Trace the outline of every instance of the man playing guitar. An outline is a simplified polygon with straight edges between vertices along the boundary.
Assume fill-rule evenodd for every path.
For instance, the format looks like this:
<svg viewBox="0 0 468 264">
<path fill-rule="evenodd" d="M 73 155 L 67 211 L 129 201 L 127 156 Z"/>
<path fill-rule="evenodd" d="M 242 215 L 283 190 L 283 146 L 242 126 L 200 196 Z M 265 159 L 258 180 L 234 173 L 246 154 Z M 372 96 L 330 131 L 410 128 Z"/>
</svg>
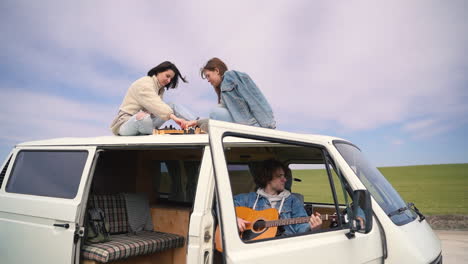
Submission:
<svg viewBox="0 0 468 264">
<path fill-rule="evenodd" d="M 236 208 L 244 209 L 245 214 L 255 214 L 255 211 L 261 211 L 272 208 L 277 210 L 272 210 L 278 219 L 278 211 L 279 213 L 279 221 L 271 221 L 267 218 L 263 221 L 259 221 L 260 226 L 251 226 L 252 223 L 244 218 L 239 217 L 240 209 L 236 209 L 238 213 L 237 222 L 239 231 L 244 233 L 243 239 L 260 239 L 255 237 L 260 235 L 268 228 L 264 228 L 263 224 L 274 226 L 282 226 L 282 231 L 272 235 L 286 235 L 305 232 L 321 228 L 322 222 L 321 215 L 317 212 L 309 217 L 308 216 L 301 201 L 295 196 L 285 189 L 286 177 L 285 172 L 290 169 L 277 160 L 271 159 L 265 161 L 263 165 L 263 169 L 260 174 L 255 176 L 255 182 L 259 187 L 256 192 L 239 194 L 234 197 L 234 201 Z M 297 221 L 293 219 L 301 219 L 303 220 Z M 285 222 L 286 219 L 293 220 Z M 246 234 L 248 230 L 250 233 Z"/>
</svg>

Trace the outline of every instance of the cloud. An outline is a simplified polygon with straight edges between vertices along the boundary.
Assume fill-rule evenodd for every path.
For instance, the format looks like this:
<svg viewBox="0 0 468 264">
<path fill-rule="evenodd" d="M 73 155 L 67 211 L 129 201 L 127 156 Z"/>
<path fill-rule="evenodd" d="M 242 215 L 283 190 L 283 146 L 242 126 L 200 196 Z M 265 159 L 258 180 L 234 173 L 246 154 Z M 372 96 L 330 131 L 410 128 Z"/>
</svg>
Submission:
<svg viewBox="0 0 468 264">
<path fill-rule="evenodd" d="M 425 120 L 420 120 L 415 122 L 409 123 L 406 125 L 404 127 L 405 130 L 410 131 L 418 130 L 427 129 L 433 126 L 436 122 L 436 121 L 432 119 L 429 119 Z"/>
<path fill-rule="evenodd" d="M 295 72 L 288 71 L 285 79 L 269 85 L 281 88 L 284 93 L 278 93 L 277 98 L 289 94 L 289 100 L 272 99 L 280 109 L 288 109 L 289 113 L 282 113 L 281 119 L 289 119 L 288 123 L 293 124 L 300 120 L 320 123 L 324 120 L 332 120 L 336 122 L 335 129 L 351 131 L 368 130 L 399 123 L 403 120 L 412 120 L 430 116 L 452 122 L 450 115 L 466 115 L 466 85 L 468 78 L 460 74 L 460 70 L 468 67 L 468 59 L 464 51 L 468 41 L 468 32 L 462 11 L 463 7 L 456 4 L 443 8 L 432 2 L 426 5 L 414 4 L 401 8 L 401 3 L 394 2 L 385 4 L 377 3 L 356 4 L 352 2 L 327 9 L 327 16 L 321 16 L 325 20 L 315 27 L 312 35 L 300 34 L 285 37 L 300 45 L 288 53 L 293 59 L 289 60 L 294 67 L 294 61 L 300 62 L 294 68 Z"/>
<path fill-rule="evenodd" d="M 55 96 L 41 94 L 25 91 L 18 89 L 9 89 L 2 87 L 2 96 L 0 99 L 0 121 L 2 124 L 2 131 L 0 139 L 9 142 L 17 142 L 29 140 L 56 137 L 110 135 L 109 126 L 114 115 L 114 111 L 109 111 L 107 107 L 98 104 L 86 103 Z"/>
<path fill-rule="evenodd" d="M 210 57 L 217 56 L 225 60 L 230 68 L 247 72 L 264 92 L 273 107 L 280 128 L 307 131 L 364 131 L 397 124 L 404 131 L 418 137 L 424 135 L 429 136 L 456 128 L 467 114 L 466 100 L 468 93 L 466 89 L 468 61 L 465 50 L 468 45 L 468 33 L 465 16 L 467 9 L 463 1 L 453 1 L 444 4 L 434 1 L 397 1 L 382 3 L 367 1 L 342 2 L 331 5 L 326 2 L 304 1 L 290 5 L 288 1 L 238 1 L 234 2 L 204 1 L 140 1 L 136 4 L 131 2 L 82 1 L 78 4 L 65 1 L 16 1 L 4 3 L 0 28 L 8 40 L 1 43 L 1 57 L 7 59 L 9 68 L 31 71 L 32 79 L 26 81 L 56 82 L 79 93 L 83 98 L 77 99 L 63 92 L 57 98 L 51 91 L 45 100 L 74 105 L 74 111 L 66 112 L 80 122 L 108 123 L 130 83 L 156 64 L 166 59 L 174 61 L 191 82 L 167 94 L 168 100 L 183 103 L 204 117 L 217 100 L 211 87 L 199 77 L 199 69 Z M 102 120 L 95 120 L 95 110 L 73 113 L 83 109 L 77 106 L 85 101 L 83 95 L 93 96 L 91 102 L 103 101 L 107 104 L 88 106 L 110 114 Z M 26 110 L 10 105 L 18 114 Z M 50 117 L 54 110 L 48 110 L 46 117 Z"/>
<path fill-rule="evenodd" d="M 452 118 L 448 120 L 444 119 L 424 119 L 406 123 L 403 127 L 402 130 L 407 132 L 411 134 L 413 139 L 427 139 L 451 130 L 458 127 L 468 124 L 468 117 L 461 117 L 460 119 Z"/>
</svg>

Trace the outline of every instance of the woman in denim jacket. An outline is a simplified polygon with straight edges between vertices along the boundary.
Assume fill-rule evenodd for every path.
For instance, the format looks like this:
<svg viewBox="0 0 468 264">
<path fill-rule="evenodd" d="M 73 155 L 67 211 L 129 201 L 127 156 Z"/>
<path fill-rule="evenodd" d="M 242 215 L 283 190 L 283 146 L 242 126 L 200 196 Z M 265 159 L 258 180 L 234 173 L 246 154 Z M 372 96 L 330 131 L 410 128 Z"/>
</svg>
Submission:
<svg viewBox="0 0 468 264">
<path fill-rule="evenodd" d="M 301 201 L 295 196 L 285 189 L 286 180 L 285 172 L 288 169 L 278 160 L 271 159 L 264 162 L 262 173 L 255 178 L 255 182 L 259 187 L 256 192 L 235 195 L 234 200 L 235 206 L 242 206 L 257 210 L 263 210 L 271 208 L 276 208 L 280 213 L 279 218 L 282 219 L 304 217 L 308 216 Z M 284 232 L 280 235 L 287 235 L 305 232 L 312 230 L 319 229 L 322 223 L 319 213 L 311 215 L 308 223 L 288 225 L 284 226 Z M 241 232 L 245 231 L 245 227 L 248 222 L 240 218 L 237 218 L 238 227 Z"/>
<path fill-rule="evenodd" d="M 211 58 L 201 70 L 201 76 L 209 82 L 213 86 L 218 97 L 218 105 L 210 111 L 210 119 L 218 120 L 268 128 L 276 129 L 276 122 L 275 122 L 272 109 L 264 96 L 250 77 L 245 73 L 231 70 L 230 72 L 224 62 L 217 58 Z M 195 123 L 189 122 L 190 125 L 199 125 L 206 119 Z"/>
</svg>

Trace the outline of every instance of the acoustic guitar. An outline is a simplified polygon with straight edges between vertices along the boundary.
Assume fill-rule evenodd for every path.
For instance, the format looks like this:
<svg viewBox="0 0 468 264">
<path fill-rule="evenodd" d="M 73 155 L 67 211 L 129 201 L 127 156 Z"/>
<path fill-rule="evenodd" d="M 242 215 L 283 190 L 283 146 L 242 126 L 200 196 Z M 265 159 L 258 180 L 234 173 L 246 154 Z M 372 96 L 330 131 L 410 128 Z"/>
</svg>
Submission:
<svg viewBox="0 0 468 264">
<path fill-rule="evenodd" d="M 256 210 L 246 207 L 239 206 L 235 208 L 237 217 L 250 222 L 240 234 L 241 239 L 245 241 L 264 239 L 271 238 L 276 236 L 278 226 L 282 226 L 309 222 L 310 216 L 284 219 L 279 219 L 279 214 L 277 209 L 271 208 L 263 210 Z M 218 251 L 222 252 L 222 249 L 219 225 L 218 225 L 215 232 L 215 246 Z M 336 215 L 330 215 L 326 214 L 320 216 L 322 220 L 327 220 L 336 219 Z"/>
</svg>

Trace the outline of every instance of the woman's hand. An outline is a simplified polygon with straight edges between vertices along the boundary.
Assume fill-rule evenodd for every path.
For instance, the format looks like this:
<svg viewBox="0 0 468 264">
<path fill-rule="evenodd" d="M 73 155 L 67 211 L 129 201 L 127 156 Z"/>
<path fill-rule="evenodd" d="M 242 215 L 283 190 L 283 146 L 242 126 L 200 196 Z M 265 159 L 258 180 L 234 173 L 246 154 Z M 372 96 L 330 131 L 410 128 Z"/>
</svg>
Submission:
<svg viewBox="0 0 468 264">
<path fill-rule="evenodd" d="M 183 129 L 186 129 L 188 127 L 187 124 L 189 122 L 182 118 L 179 118 L 173 114 L 171 114 L 170 117 L 173 120 Z"/>
<path fill-rule="evenodd" d="M 311 230 L 319 229 L 321 227 L 322 223 L 321 216 L 320 218 L 320 213 L 316 212 L 310 216 L 309 223 Z"/>
<path fill-rule="evenodd" d="M 191 121 L 187 121 L 186 126 L 188 127 L 197 126 L 198 124 L 197 120 L 189 120 Z"/>
</svg>

